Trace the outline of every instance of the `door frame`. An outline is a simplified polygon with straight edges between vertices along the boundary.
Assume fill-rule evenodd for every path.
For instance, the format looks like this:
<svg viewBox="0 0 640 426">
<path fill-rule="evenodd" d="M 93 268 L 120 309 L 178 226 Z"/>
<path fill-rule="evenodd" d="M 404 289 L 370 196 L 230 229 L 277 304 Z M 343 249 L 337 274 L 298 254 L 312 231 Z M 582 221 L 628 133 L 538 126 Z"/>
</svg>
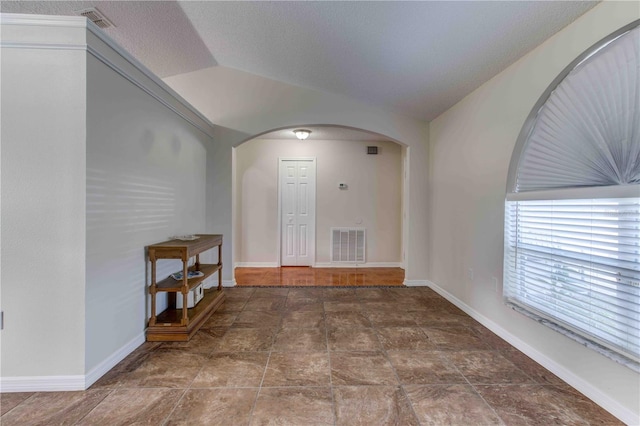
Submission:
<svg viewBox="0 0 640 426">
<path fill-rule="evenodd" d="M 314 215 L 313 228 L 314 238 L 312 250 L 312 261 L 310 267 L 315 267 L 316 259 L 316 237 L 317 231 L 316 227 L 317 223 L 317 164 L 316 157 L 278 157 L 277 174 L 277 203 L 278 207 L 277 226 L 278 237 L 277 242 L 277 263 L 278 267 L 282 266 L 281 250 L 282 244 L 282 207 L 281 170 L 282 166 L 285 161 L 310 161 L 313 163 L 315 172 L 314 181 Z"/>
</svg>

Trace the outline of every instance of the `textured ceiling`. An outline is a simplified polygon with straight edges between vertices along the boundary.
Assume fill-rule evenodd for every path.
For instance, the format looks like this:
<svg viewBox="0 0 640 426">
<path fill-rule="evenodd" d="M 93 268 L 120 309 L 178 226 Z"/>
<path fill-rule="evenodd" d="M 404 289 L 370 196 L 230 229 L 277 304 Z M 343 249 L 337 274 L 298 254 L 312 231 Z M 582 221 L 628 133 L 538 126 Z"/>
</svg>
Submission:
<svg viewBox="0 0 640 426">
<path fill-rule="evenodd" d="M 30 1 L 18 2 L 3 0 L 0 4 L 0 12 L 11 12 L 71 15 L 76 10 L 95 4 L 116 26 L 105 31 L 161 78 L 218 64 L 288 83 L 344 95 L 427 121 L 432 120 L 476 88 L 592 7 L 597 2 L 575 1 L 495 1 L 348 2 L 181 1 L 81 1 Z"/>
<path fill-rule="evenodd" d="M 179 4 L 173 1 L 13 1 L 1 0 L 0 5 L 0 12 L 52 15 L 66 15 L 77 16 L 76 11 L 95 6 L 116 26 L 102 30 L 106 33 L 160 78 L 218 65 L 189 20 L 185 15 Z"/>
</svg>

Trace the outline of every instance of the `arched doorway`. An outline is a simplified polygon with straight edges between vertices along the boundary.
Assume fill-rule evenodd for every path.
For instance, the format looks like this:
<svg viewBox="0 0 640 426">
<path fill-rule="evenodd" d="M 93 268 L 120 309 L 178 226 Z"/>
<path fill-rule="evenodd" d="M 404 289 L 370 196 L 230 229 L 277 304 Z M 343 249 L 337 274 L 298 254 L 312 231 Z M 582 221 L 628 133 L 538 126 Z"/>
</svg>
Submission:
<svg viewBox="0 0 640 426">
<path fill-rule="evenodd" d="M 360 129 L 327 125 L 301 125 L 268 131 L 247 139 L 234 147 L 232 159 L 233 181 L 233 265 L 244 267 L 277 267 L 282 265 L 283 231 L 280 212 L 282 197 L 278 181 L 278 160 L 302 158 L 317 160 L 317 210 L 314 241 L 315 255 L 311 266 L 322 267 L 354 266 L 353 262 L 341 264 L 332 255 L 332 228 L 366 229 L 366 260 L 355 265 L 368 267 L 405 267 L 408 237 L 407 208 L 408 163 L 409 147 L 386 136 Z M 312 130 L 311 138 L 299 142 L 292 131 L 300 126 Z M 367 152 L 369 146 L 377 147 L 378 155 Z"/>
</svg>

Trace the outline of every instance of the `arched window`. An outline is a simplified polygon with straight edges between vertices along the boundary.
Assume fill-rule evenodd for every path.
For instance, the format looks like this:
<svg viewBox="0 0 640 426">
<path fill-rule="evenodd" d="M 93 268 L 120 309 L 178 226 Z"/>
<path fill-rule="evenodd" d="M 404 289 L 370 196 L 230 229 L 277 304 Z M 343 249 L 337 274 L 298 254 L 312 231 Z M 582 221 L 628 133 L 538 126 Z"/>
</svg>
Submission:
<svg viewBox="0 0 640 426">
<path fill-rule="evenodd" d="M 534 107 L 522 130 L 514 151 L 509 172 L 505 216 L 504 296 L 506 304 L 638 371 L 640 355 L 640 27 L 637 21 L 608 37 L 584 53 L 560 74 Z"/>
</svg>

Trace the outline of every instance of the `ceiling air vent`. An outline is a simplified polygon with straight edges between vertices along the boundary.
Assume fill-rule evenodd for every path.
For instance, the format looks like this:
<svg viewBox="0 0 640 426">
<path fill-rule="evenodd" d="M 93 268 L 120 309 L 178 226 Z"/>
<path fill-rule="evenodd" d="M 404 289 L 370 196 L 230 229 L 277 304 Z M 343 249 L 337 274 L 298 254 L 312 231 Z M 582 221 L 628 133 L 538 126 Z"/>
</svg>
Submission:
<svg viewBox="0 0 640 426">
<path fill-rule="evenodd" d="M 103 29 L 108 28 L 114 26 L 98 9 L 94 8 L 85 9 L 75 12 L 79 15 L 88 18 L 92 22 L 99 27 Z"/>
</svg>

